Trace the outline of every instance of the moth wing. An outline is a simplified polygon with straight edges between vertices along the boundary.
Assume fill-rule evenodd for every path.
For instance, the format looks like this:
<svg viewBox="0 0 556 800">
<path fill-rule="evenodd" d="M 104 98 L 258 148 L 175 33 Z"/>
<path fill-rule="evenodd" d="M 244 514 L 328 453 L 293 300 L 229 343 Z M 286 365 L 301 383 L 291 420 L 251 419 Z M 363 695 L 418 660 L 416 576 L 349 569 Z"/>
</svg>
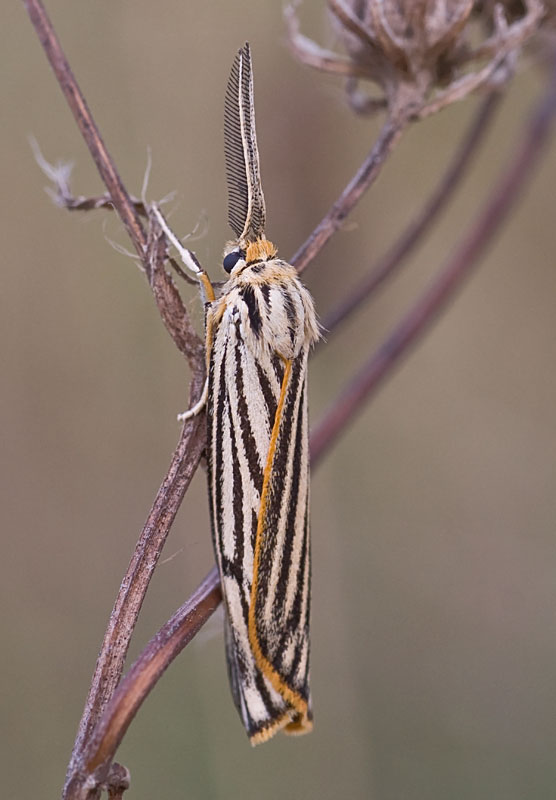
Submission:
<svg viewBox="0 0 556 800">
<path fill-rule="evenodd" d="M 263 464 L 267 456 L 269 432 L 275 417 L 281 385 L 276 375 L 267 382 L 257 370 L 259 362 L 245 342 L 240 318 L 236 312 L 236 299 L 229 297 L 228 310 L 212 328 L 212 343 L 209 354 L 209 379 L 207 444 L 209 489 L 213 536 L 226 608 L 226 647 L 228 670 L 234 701 L 252 743 L 265 741 L 277 730 L 293 722 L 290 704 L 261 671 L 250 641 L 249 630 L 249 608 L 251 600 L 254 546 L 263 480 Z M 274 369 L 271 364 L 266 363 L 267 372 Z M 249 385 L 249 403 L 245 394 Z"/>
<path fill-rule="evenodd" d="M 285 371 L 282 388 L 283 401 L 278 403 L 274 427 L 277 433 L 274 451 L 270 453 L 265 473 L 266 491 L 259 514 L 256 551 L 254 585 L 251 614 L 255 630 L 250 629 L 251 638 L 255 636 L 259 645 L 254 647 L 260 669 L 274 687 L 288 702 L 293 721 L 285 731 L 300 733 L 310 729 L 309 651 L 310 577 L 310 553 L 308 521 L 309 469 L 306 375 L 307 349 L 304 348 Z"/>
</svg>

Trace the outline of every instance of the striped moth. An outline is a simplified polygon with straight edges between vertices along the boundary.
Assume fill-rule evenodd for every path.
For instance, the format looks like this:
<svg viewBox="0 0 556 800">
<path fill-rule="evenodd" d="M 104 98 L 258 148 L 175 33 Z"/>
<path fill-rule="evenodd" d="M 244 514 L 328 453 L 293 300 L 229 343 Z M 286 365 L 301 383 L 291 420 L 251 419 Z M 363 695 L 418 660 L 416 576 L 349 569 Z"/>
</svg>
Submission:
<svg viewBox="0 0 556 800">
<path fill-rule="evenodd" d="M 309 466 L 306 379 L 308 351 L 320 334 L 312 298 L 297 276 L 295 268 L 278 258 L 275 246 L 265 238 L 265 206 L 261 183 L 255 125 L 250 48 L 247 43 L 235 57 L 227 89 L 225 112 L 225 148 L 229 198 L 229 223 L 237 238 L 225 246 L 223 265 L 229 277 L 218 296 L 192 253 L 181 246 L 157 208 L 155 213 L 166 234 L 203 285 L 206 297 L 207 390 L 199 404 L 181 417 L 185 418 L 207 405 L 207 463 L 213 540 L 226 610 L 225 634 L 228 670 L 234 700 L 252 744 L 264 742 L 281 729 L 293 734 L 307 733 L 313 727 L 309 682 L 310 553 L 308 516 Z"/>
</svg>

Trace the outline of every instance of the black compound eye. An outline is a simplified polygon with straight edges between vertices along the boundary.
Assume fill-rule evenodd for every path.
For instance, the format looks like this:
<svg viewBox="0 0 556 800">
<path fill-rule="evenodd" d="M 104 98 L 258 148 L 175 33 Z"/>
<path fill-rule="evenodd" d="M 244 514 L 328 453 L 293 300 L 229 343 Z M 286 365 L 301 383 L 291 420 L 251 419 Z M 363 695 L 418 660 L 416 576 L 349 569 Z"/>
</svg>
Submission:
<svg viewBox="0 0 556 800">
<path fill-rule="evenodd" d="M 245 251 L 241 250 L 235 250 L 226 255 L 223 261 L 223 266 L 225 271 L 229 274 L 232 270 L 238 261 L 245 258 Z"/>
</svg>

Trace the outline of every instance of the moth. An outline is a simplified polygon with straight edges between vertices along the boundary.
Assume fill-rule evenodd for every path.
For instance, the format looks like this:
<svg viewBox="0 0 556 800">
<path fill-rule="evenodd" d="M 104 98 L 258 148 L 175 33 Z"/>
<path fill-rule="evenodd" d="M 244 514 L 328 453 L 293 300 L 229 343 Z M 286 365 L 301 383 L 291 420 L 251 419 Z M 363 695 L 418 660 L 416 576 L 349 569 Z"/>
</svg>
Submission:
<svg viewBox="0 0 556 800">
<path fill-rule="evenodd" d="M 229 277 L 218 295 L 193 254 L 181 245 L 156 208 L 156 216 L 185 263 L 202 284 L 206 298 L 207 386 L 201 401 L 181 418 L 186 418 L 206 404 L 207 422 L 207 467 L 213 542 L 225 605 L 225 635 L 228 671 L 233 697 L 252 745 L 266 741 L 281 729 L 290 734 L 304 734 L 313 728 L 309 676 L 310 558 L 309 527 L 309 457 L 306 379 L 308 352 L 320 333 L 312 299 L 291 265 L 277 257 L 276 247 L 265 237 L 265 203 L 262 189 L 255 125 L 252 64 L 248 43 L 236 55 L 227 87 L 224 125 L 230 225 L 236 238 L 225 245 L 223 266 Z"/>
</svg>

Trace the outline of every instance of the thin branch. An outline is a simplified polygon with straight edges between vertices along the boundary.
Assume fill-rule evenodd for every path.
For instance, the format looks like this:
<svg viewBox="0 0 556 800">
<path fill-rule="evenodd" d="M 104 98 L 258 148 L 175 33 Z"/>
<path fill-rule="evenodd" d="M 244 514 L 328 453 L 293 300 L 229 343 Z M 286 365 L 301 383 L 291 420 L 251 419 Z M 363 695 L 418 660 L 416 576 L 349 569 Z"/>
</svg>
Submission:
<svg viewBox="0 0 556 800">
<path fill-rule="evenodd" d="M 205 445 L 204 415 L 200 414 L 185 424 L 166 477 L 158 492 L 120 587 L 102 644 L 68 768 L 67 776 L 68 780 L 81 768 L 82 754 L 107 704 L 120 680 L 130 640 L 150 581 L 169 531 L 186 490 L 197 467 Z M 204 383 L 194 376 L 192 384 L 192 400 L 198 399 Z M 71 797 L 65 790 L 64 796 Z"/>
<path fill-rule="evenodd" d="M 170 275 L 164 268 L 164 261 L 167 251 L 167 244 L 157 221 L 153 218 L 150 225 L 146 256 L 150 285 L 162 319 L 165 326 L 180 352 L 186 357 L 193 374 L 202 385 L 205 375 L 205 349 L 203 344 L 194 329 L 181 297 Z"/>
<path fill-rule="evenodd" d="M 70 211 L 85 211 L 102 209 L 111 210 L 115 210 L 114 203 L 111 195 L 107 194 L 86 197 L 85 196 L 69 197 L 60 198 L 58 197 L 53 198 L 59 206 Z M 129 200 L 140 216 L 147 217 L 148 212 L 143 201 L 130 194 Z"/>
<path fill-rule="evenodd" d="M 185 356 L 193 372 L 205 372 L 204 346 L 197 335 L 178 291 L 163 267 L 166 259 L 180 277 L 190 284 L 198 285 L 197 281 L 190 278 L 173 258 L 168 257 L 166 242 L 156 217 L 149 218 L 149 209 L 145 200 L 131 199 L 138 211 L 149 219 L 149 230 L 146 251 L 141 258 L 142 267 L 147 276 L 163 322 L 178 348 Z M 71 163 L 51 164 L 44 158 L 36 141 L 30 140 L 38 165 L 52 183 L 52 187 L 47 187 L 48 192 L 60 207 L 70 210 L 88 211 L 103 208 L 114 210 L 114 206 L 109 195 L 97 197 L 74 197 L 70 187 Z M 137 257 L 114 244 L 117 250 L 136 259 Z M 162 202 L 168 200 L 173 195 L 168 195 Z"/>
<path fill-rule="evenodd" d="M 169 665 L 192 639 L 219 605 L 222 599 L 218 570 L 215 565 L 194 593 L 174 614 L 151 640 L 145 648 L 115 692 L 105 715 L 106 724 L 100 725 L 91 744 L 87 767 L 91 771 L 106 760 L 110 752 L 114 752 L 133 717 L 147 695 Z M 118 720 L 115 724 L 111 725 L 111 720 Z M 112 735 L 117 729 L 117 738 Z"/>
<path fill-rule="evenodd" d="M 427 232 L 440 214 L 459 185 L 471 160 L 487 131 L 501 99 L 500 92 L 492 92 L 482 103 L 448 168 L 430 197 L 420 212 L 386 254 L 376 262 L 348 296 L 327 314 L 322 321 L 328 340 L 333 332 L 384 284 L 386 280 L 394 276 L 409 254 Z"/>
<path fill-rule="evenodd" d="M 345 28 L 371 47 L 375 48 L 379 45 L 375 33 L 368 28 L 359 17 L 355 14 L 353 9 L 342 0 L 328 0 L 328 5 L 331 11 Z"/>
<path fill-rule="evenodd" d="M 405 129 L 406 121 L 395 121 L 388 119 L 384 124 L 374 145 L 357 172 L 347 185 L 337 200 L 314 230 L 289 261 L 301 272 L 305 269 L 321 250 L 335 232 L 340 229 L 344 221 L 362 196 L 377 177 L 384 163 Z"/>
<path fill-rule="evenodd" d="M 350 58 L 321 47 L 300 32 L 299 20 L 295 11 L 299 3 L 295 1 L 285 6 L 283 12 L 288 34 L 288 44 L 292 52 L 299 61 L 310 67 L 336 75 L 366 77 L 369 71 L 363 66 L 356 63 Z"/>
<path fill-rule="evenodd" d="M 94 798 L 99 785 L 104 783 L 117 748 L 136 713 L 165 670 L 195 635 L 218 606 L 222 598 L 217 568 L 214 567 L 193 595 L 175 613 L 150 641 L 117 688 L 83 754 L 83 761 L 80 769 L 75 771 L 67 788 L 67 797 Z M 94 774 L 95 782 L 87 782 L 87 777 Z"/>
<path fill-rule="evenodd" d="M 47 15 L 41 0 L 23 0 L 29 16 L 44 49 L 48 59 L 84 139 L 88 147 L 102 179 L 108 190 L 114 205 L 139 255 L 144 256 L 147 238 L 135 208 L 125 188 L 77 83 Z"/>
<path fill-rule="evenodd" d="M 390 376 L 401 357 L 407 355 L 409 351 L 445 310 L 474 268 L 518 199 L 540 158 L 547 143 L 556 108 L 556 70 L 552 73 L 550 85 L 530 119 L 524 135 L 509 166 L 490 195 L 483 209 L 454 254 L 448 261 L 430 287 L 415 304 L 401 322 L 379 347 L 336 401 L 311 435 L 311 454 L 313 459 L 320 459 L 328 450 L 386 378 Z"/>
</svg>

